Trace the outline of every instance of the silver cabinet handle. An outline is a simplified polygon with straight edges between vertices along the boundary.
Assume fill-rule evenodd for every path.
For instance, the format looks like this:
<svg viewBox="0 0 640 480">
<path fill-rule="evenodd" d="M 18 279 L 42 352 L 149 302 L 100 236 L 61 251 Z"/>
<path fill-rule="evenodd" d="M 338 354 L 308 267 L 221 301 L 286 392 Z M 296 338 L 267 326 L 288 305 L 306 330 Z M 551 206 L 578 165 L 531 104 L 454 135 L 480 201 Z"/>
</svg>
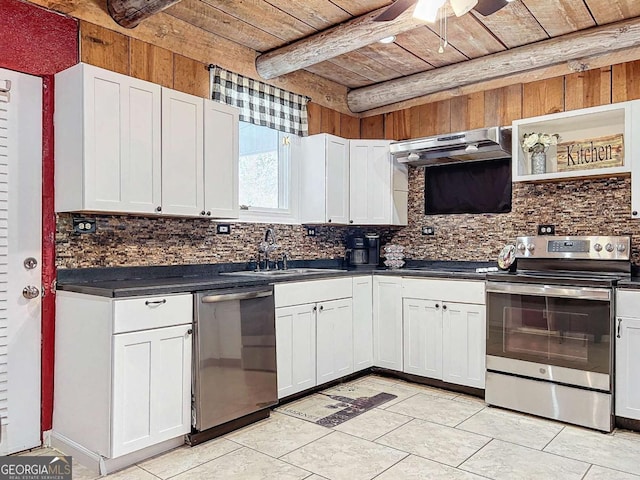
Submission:
<svg viewBox="0 0 640 480">
<path fill-rule="evenodd" d="M 166 303 L 168 301 L 165 299 L 161 300 L 155 301 L 145 301 L 145 305 L 149 306 L 156 305 L 161 305 Z"/>
<path fill-rule="evenodd" d="M 621 328 L 622 318 L 618 318 L 617 335 L 618 340 L 620 337 L 621 339 Z"/>
</svg>

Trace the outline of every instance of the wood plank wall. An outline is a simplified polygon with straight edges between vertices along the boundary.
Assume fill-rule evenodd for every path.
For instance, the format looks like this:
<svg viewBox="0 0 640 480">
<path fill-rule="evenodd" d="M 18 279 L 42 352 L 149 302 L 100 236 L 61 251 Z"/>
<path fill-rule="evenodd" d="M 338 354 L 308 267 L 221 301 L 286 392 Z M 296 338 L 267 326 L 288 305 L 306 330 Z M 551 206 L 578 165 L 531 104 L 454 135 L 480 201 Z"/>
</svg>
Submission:
<svg viewBox="0 0 640 480">
<path fill-rule="evenodd" d="M 497 125 L 508 125 L 516 119 L 636 99 L 640 97 L 640 60 L 580 73 L 480 92 L 371 117 L 357 118 L 314 103 L 308 104 L 309 134 L 328 133 L 347 138 L 385 139 L 399 140 Z M 209 75 L 206 64 L 94 24 L 80 21 L 81 61 L 198 96 L 209 97 Z"/>
<path fill-rule="evenodd" d="M 421 137 L 498 125 L 510 125 L 512 120 L 637 99 L 640 99 L 640 60 L 594 70 L 481 92 L 418 106 L 385 114 L 361 119 L 361 138 L 384 138 L 398 140 Z"/>
</svg>

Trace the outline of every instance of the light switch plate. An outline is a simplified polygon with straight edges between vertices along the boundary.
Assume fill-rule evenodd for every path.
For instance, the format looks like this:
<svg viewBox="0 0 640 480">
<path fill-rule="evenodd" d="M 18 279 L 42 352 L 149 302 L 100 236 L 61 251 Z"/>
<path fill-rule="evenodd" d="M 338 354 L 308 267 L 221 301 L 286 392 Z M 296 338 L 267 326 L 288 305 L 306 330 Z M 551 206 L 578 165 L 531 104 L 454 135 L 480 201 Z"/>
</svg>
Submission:
<svg viewBox="0 0 640 480">
<path fill-rule="evenodd" d="M 230 224 L 217 224 L 216 227 L 216 233 L 219 234 L 230 234 L 231 232 L 231 228 Z"/>
</svg>

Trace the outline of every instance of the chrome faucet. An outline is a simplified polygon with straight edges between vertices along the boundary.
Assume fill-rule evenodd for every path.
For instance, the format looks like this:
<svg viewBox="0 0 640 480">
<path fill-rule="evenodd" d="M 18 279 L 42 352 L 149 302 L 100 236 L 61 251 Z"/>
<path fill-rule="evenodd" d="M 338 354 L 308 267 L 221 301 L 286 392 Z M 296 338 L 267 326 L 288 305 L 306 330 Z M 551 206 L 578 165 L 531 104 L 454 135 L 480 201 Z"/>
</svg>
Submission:
<svg viewBox="0 0 640 480">
<path fill-rule="evenodd" d="M 264 253 L 265 266 L 264 270 L 270 270 L 269 259 L 269 254 L 274 251 L 279 247 L 276 240 L 276 236 L 273 228 L 267 228 L 264 241 L 260 243 L 259 248 L 259 252 Z"/>
</svg>

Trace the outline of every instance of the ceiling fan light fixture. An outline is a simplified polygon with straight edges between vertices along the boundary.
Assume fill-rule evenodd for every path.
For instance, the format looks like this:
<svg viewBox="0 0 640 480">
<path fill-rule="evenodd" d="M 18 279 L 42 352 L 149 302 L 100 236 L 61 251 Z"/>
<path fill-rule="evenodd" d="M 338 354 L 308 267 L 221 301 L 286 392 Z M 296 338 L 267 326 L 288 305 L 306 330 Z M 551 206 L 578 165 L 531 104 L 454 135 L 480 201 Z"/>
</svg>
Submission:
<svg viewBox="0 0 640 480">
<path fill-rule="evenodd" d="M 386 37 L 379 40 L 379 43 L 385 44 L 389 44 L 394 42 L 396 40 L 396 36 L 395 35 L 391 35 L 391 36 Z"/>
<path fill-rule="evenodd" d="M 478 0 L 450 0 L 450 4 L 455 15 L 459 17 L 467 13 L 478 4 Z"/>
<path fill-rule="evenodd" d="M 437 18 L 439 8 L 443 6 L 446 0 L 418 0 L 415 8 L 413 13 L 413 17 L 430 23 L 434 23 Z"/>
</svg>

